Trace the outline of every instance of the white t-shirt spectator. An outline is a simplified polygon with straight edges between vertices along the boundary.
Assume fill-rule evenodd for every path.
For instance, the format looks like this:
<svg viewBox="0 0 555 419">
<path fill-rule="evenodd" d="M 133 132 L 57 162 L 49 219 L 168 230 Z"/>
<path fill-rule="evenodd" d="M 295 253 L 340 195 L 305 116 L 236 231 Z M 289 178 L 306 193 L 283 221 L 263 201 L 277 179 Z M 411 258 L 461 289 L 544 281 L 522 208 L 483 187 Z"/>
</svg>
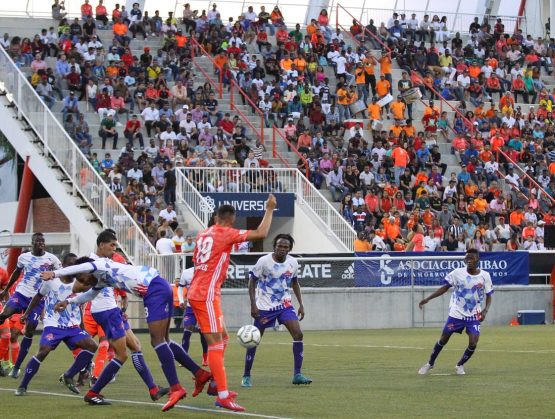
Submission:
<svg viewBox="0 0 555 419">
<path fill-rule="evenodd" d="M 132 168 L 127 173 L 127 178 L 130 179 L 135 179 L 138 181 L 140 181 L 143 177 L 143 173 L 140 169 L 136 169 Z"/>
<path fill-rule="evenodd" d="M 171 213 L 170 211 L 169 213 L 167 209 L 164 209 L 160 211 L 159 216 L 160 217 L 170 222 L 174 220 L 177 216 L 175 210 L 172 209 Z"/>
<path fill-rule="evenodd" d="M 169 140 L 173 141 L 177 139 L 177 137 L 174 131 L 173 130 L 169 132 L 165 131 L 161 133 L 160 134 L 160 140 L 163 140 L 165 145 L 166 144 L 167 144 L 168 139 Z"/>
<path fill-rule="evenodd" d="M 341 55 L 334 59 L 334 60 L 337 66 L 337 74 L 342 74 L 346 73 L 346 65 L 347 61 L 346 58 Z"/>
<path fill-rule="evenodd" d="M 175 253 L 175 248 L 174 244 L 172 240 L 165 237 L 161 237 L 156 243 L 156 249 L 160 254 L 164 255 L 171 254 Z"/>
</svg>

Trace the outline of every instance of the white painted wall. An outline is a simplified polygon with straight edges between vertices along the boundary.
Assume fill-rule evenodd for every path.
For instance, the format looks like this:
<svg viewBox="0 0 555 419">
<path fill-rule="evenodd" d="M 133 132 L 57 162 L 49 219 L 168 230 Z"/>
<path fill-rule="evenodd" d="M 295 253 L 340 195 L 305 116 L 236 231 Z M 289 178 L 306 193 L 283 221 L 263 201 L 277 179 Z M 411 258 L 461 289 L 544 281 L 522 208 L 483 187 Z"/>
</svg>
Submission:
<svg viewBox="0 0 555 419">
<path fill-rule="evenodd" d="M 305 206 L 295 203 L 295 216 L 292 222 L 290 233 L 295 238 L 295 251 L 300 253 L 307 252 L 307 253 L 314 252 L 316 242 L 318 251 L 323 253 L 338 252 L 345 252 L 346 250 L 334 236 L 328 234 L 320 228 L 320 224 L 313 222 L 313 213 L 305 209 Z"/>
<path fill-rule="evenodd" d="M 306 316 L 302 323 L 303 330 L 377 329 L 384 328 L 409 328 L 412 324 L 412 310 L 414 306 L 414 323 L 416 327 L 426 326 L 437 327 L 442 326 L 447 317 L 450 292 L 426 305 L 424 311 L 418 310 L 418 302 L 435 290 L 433 287 L 416 287 L 413 296 L 414 305 L 411 305 L 411 287 L 397 287 L 395 288 L 303 288 L 303 296 Z M 496 288 L 493 298 L 491 309 L 488 314 L 487 323 L 495 325 L 508 325 L 518 310 L 545 310 L 547 322 L 551 324 L 553 310 L 551 286 L 501 286 Z M 235 329 L 243 325 L 252 323 L 248 294 L 246 289 L 240 290 L 223 290 L 222 305 L 227 327 Z"/>
</svg>

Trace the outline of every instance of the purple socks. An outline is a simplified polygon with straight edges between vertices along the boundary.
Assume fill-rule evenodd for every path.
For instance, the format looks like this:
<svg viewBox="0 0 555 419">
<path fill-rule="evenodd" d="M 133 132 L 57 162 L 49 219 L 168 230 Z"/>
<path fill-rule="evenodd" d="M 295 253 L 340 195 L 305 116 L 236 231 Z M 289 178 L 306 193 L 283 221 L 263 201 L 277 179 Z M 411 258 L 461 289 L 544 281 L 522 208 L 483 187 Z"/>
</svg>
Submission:
<svg viewBox="0 0 555 419">
<path fill-rule="evenodd" d="M 38 371 L 40 367 L 41 363 L 34 355 L 31 360 L 28 363 L 25 368 L 25 373 L 23 378 L 19 386 L 20 387 L 27 389 L 28 385 L 29 384 L 31 380 Z"/>
<path fill-rule="evenodd" d="M 178 385 L 179 381 L 177 375 L 177 373 L 174 362 L 174 356 L 167 342 L 162 342 L 154 348 L 160 361 L 163 372 L 170 386 Z"/>
<path fill-rule="evenodd" d="M 245 364 L 243 376 L 250 376 L 251 374 L 252 365 L 253 365 L 257 347 L 253 347 L 255 348 L 251 348 L 247 349 L 245 357 Z"/>
<path fill-rule="evenodd" d="M 467 347 L 461 359 L 458 361 L 457 366 L 459 366 L 463 365 L 471 358 L 475 351 L 475 348 L 471 349 L 470 347 Z"/>
<path fill-rule="evenodd" d="M 88 366 L 94 355 L 95 354 L 87 350 L 82 350 L 76 357 L 73 363 L 70 367 L 64 374 L 64 376 L 72 378 L 83 369 Z"/>
<path fill-rule="evenodd" d="M 32 344 L 32 337 L 23 336 L 20 346 L 20 351 L 18 355 L 17 359 L 14 365 L 14 368 L 20 368 L 23 362 L 27 355 Z"/>
<path fill-rule="evenodd" d="M 304 349 L 303 341 L 293 341 L 293 345 L 294 367 L 294 374 L 298 374 L 301 372 L 304 354 Z"/>
<path fill-rule="evenodd" d="M 136 370 L 148 388 L 149 389 L 155 388 L 157 384 L 155 384 L 151 373 L 146 363 L 142 352 L 133 352 L 131 356 L 132 362 Z"/>
<path fill-rule="evenodd" d="M 91 389 L 92 392 L 99 394 L 104 387 L 113 379 L 119 370 L 123 366 L 117 359 L 112 359 L 104 368 L 97 381 Z"/>
<path fill-rule="evenodd" d="M 443 348 L 444 346 L 438 340 L 434 346 L 434 347 L 430 356 L 428 363 L 433 366 L 435 362 L 436 359 Z"/>
</svg>

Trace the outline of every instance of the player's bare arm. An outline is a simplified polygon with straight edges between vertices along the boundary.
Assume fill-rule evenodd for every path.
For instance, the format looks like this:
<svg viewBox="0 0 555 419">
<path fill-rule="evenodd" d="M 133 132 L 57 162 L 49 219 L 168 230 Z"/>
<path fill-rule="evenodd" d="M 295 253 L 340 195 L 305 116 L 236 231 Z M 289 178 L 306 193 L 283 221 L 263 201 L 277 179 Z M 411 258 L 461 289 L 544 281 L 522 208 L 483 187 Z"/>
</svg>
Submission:
<svg viewBox="0 0 555 419">
<path fill-rule="evenodd" d="M 268 199 L 266 202 L 266 210 L 263 218 L 260 224 L 256 230 L 249 231 L 249 232 L 246 238 L 248 241 L 264 239 L 268 236 L 272 221 L 273 216 L 273 212 L 277 206 L 277 202 L 275 197 L 273 194 L 269 194 Z"/>
<path fill-rule="evenodd" d="M 0 301 L 4 301 L 8 295 L 10 289 L 17 280 L 19 277 L 23 269 L 21 268 L 16 268 L 12 273 L 8 282 L 8 283 L 5 288 L 0 294 Z"/>
<path fill-rule="evenodd" d="M 486 305 L 484 309 L 485 310 L 482 310 L 480 314 L 481 314 L 480 321 L 482 322 L 484 321 L 489 310 L 490 306 L 492 302 L 492 295 L 490 294 L 491 295 L 486 295 Z"/>
<path fill-rule="evenodd" d="M 52 271 L 45 271 L 40 274 L 40 276 L 43 281 L 47 281 L 55 278 L 55 273 Z"/>
<path fill-rule="evenodd" d="M 305 315 L 303 302 L 302 295 L 299 283 L 297 278 L 297 280 L 293 280 L 291 286 L 299 304 L 298 313 L 299 321 L 303 320 Z"/>
<path fill-rule="evenodd" d="M 420 309 L 431 300 L 436 298 L 446 293 L 449 289 L 449 285 L 445 284 L 433 293 L 427 297 L 420 301 L 419 306 Z"/>
<path fill-rule="evenodd" d="M 33 298 L 29 304 L 27 308 L 23 314 L 20 318 L 20 323 L 25 323 L 28 317 L 28 316 L 40 302 L 43 298 L 43 297 L 44 296 L 39 293 L 37 293 Z"/>
<path fill-rule="evenodd" d="M 256 279 L 251 276 L 249 280 L 248 287 L 251 309 L 251 316 L 255 319 L 259 317 L 259 310 L 256 304 L 256 300 L 255 296 L 256 292 Z"/>
</svg>

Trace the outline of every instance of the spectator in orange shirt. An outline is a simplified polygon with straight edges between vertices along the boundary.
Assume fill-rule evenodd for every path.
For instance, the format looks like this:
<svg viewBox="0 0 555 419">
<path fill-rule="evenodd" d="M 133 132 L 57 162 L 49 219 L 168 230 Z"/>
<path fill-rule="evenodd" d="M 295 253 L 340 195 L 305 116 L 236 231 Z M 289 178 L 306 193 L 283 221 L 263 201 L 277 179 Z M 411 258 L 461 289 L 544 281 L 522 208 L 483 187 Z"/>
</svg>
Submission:
<svg viewBox="0 0 555 419">
<path fill-rule="evenodd" d="M 381 130 L 381 125 L 380 121 L 382 120 L 382 108 L 378 105 L 376 96 L 372 98 L 372 103 L 368 105 L 368 116 L 370 120 L 370 125 L 369 129 L 370 129 L 374 132 Z"/>
<path fill-rule="evenodd" d="M 365 233 L 361 231 L 357 233 L 357 239 L 354 240 L 353 247 L 355 252 L 368 252 L 372 251 L 373 247 L 371 243 L 368 241 Z"/>
<path fill-rule="evenodd" d="M 382 98 L 390 93 L 391 86 L 390 82 L 386 80 L 385 75 L 381 74 L 383 75 L 380 75 L 380 79 L 376 84 L 376 91 L 379 98 Z M 390 119 L 389 114 L 388 116 L 389 110 L 389 104 L 385 104 L 387 119 Z"/>
<path fill-rule="evenodd" d="M 107 26 L 109 21 L 108 17 L 108 13 L 106 8 L 103 4 L 103 0 L 99 0 L 99 4 L 96 7 L 95 12 L 96 16 L 96 20 L 102 22 L 102 25 L 99 25 L 99 29 L 101 29 L 105 26 Z"/>
<path fill-rule="evenodd" d="M 399 186 L 400 181 L 400 177 L 404 172 L 405 168 L 408 166 L 410 159 L 408 154 L 406 150 L 401 146 L 397 144 L 391 154 L 394 162 L 394 172 L 396 185 Z"/>
<path fill-rule="evenodd" d="M 499 149 L 504 146 L 505 142 L 504 138 L 500 135 L 499 134 L 499 130 L 497 130 L 495 135 L 490 139 L 491 148 L 492 152 L 496 152 Z"/>
<path fill-rule="evenodd" d="M 121 18 L 117 20 L 117 21 L 113 26 L 112 31 L 113 29 L 114 36 L 119 43 L 123 45 L 128 45 L 130 40 L 131 39 L 127 36 L 128 30 L 128 26 L 124 23 L 122 19 Z"/>
<path fill-rule="evenodd" d="M 228 58 L 226 52 L 222 50 L 218 55 L 214 57 L 215 64 L 217 68 L 215 69 L 217 73 L 223 69 L 224 65 L 228 63 Z"/>
<path fill-rule="evenodd" d="M 501 86 L 500 81 L 496 74 L 497 73 L 492 73 L 490 77 L 486 79 L 486 90 L 488 93 L 492 98 L 493 100 L 493 94 L 498 92 L 500 100 L 501 98 Z"/>
<path fill-rule="evenodd" d="M 536 237 L 536 229 L 533 222 L 528 222 L 526 226 L 527 227 L 524 227 L 522 231 L 522 235 L 523 239 L 526 239 L 530 237 L 533 239 L 537 238 Z"/>
<path fill-rule="evenodd" d="M 405 118 L 405 114 L 406 104 L 402 101 L 402 96 L 398 95 L 396 101 L 392 103 L 390 107 L 392 115 L 395 120 L 404 120 Z"/>
<path fill-rule="evenodd" d="M 81 19 L 85 21 L 89 18 L 87 17 L 92 17 L 93 15 L 93 9 L 91 5 L 89 4 L 89 0 L 84 0 L 84 4 L 82 4 L 80 9 L 81 11 Z"/>
<path fill-rule="evenodd" d="M 523 221 L 525 217 L 525 215 L 521 207 L 517 207 L 510 215 L 509 221 L 510 225 L 519 230 L 522 228 Z"/>
</svg>

